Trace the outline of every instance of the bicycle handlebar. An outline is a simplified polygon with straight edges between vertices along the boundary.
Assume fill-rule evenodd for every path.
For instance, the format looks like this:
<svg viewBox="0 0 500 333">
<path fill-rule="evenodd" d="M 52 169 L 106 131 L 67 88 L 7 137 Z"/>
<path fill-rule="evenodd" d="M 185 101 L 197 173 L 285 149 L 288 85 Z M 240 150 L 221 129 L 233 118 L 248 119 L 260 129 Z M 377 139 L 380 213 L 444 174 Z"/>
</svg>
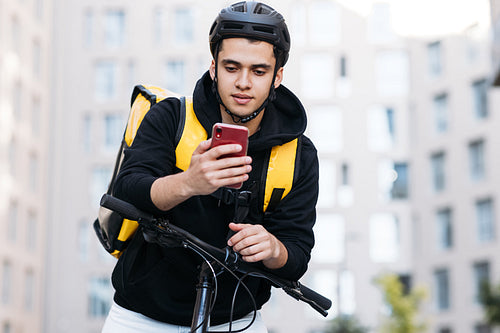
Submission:
<svg viewBox="0 0 500 333">
<path fill-rule="evenodd" d="M 311 289 L 296 281 L 287 280 L 277 276 L 268 271 L 260 269 L 244 261 L 240 258 L 239 254 L 231 250 L 218 248 L 207 243 L 179 227 L 169 224 L 155 229 L 168 237 L 177 239 L 185 246 L 194 249 L 200 249 L 209 254 L 216 259 L 231 267 L 232 270 L 245 274 L 258 277 L 265 278 L 297 300 L 303 301 L 308 304 L 317 311 L 326 317 L 332 304 L 331 300 L 323 296 Z M 153 215 L 144 212 L 138 209 L 133 205 L 105 193 L 101 199 L 100 205 L 117 213 L 124 218 L 136 221 L 140 223 L 152 225 L 156 220 Z"/>
</svg>

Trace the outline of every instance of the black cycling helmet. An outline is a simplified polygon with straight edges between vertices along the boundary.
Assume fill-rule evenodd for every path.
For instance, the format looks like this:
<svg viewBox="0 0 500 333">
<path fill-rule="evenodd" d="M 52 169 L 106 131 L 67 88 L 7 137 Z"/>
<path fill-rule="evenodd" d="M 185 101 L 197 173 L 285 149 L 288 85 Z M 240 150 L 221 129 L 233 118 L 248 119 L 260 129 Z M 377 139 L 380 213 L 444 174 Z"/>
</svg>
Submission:
<svg viewBox="0 0 500 333">
<path fill-rule="evenodd" d="M 218 45 L 223 39 L 228 38 L 243 37 L 268 42 L 274 46 L 275 56 L 279 67 L 284 66 L 288 59 L 290 47 L 290 36 L 286 25 L 283 16 L 268 5 L 258 2 L 248 1 L 241 1 L 221 10 L 214 22 L 209 32 L 210 50 L 215 60 L 218 49 Z"/>
</svg>

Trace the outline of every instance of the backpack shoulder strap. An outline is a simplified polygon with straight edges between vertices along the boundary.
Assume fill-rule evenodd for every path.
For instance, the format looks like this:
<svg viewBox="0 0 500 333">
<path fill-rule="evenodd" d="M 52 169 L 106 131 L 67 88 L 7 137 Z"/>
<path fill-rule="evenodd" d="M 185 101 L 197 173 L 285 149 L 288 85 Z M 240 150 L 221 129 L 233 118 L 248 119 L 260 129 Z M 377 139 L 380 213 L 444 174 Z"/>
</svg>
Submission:
<svg viewBox="0 0 500 333">
<path fill-rule="evenodd" d="M 296 165 L 299 143 L 299 137 L 282 145 L 275 146 L 271 149 L 265 181 L 265 187 L 263 207 L 263 211 L 267 214 L 271 213 L 279 203 L 290 191 L 292 187 L 294 179 L 298 169 Z"/>
<path fill-rule="evenodd" d="M 131 100 L 131 108 L 124 136 L 124 140 L 129 148 L 131 146 L 144 117 L 153 105 L 168 97 L 180 97 L 180 95 L 165 89 L 149 85 L 138 85 L 134 87 Z"/>
<path fill-rule="evenodd" d="M 188 168 L 190 163 L 192 154 L 201 141 L 207 140 L 207 133 L 197 118 L 193 106 L 193 102 L 191 97 L 185 97 L 185 110 L 181 109 L 177 137 L 179 137 L 175 152 L 176 156 L 176 166 L 180 169 L 184 171 Z M 185 115 L 183 120 L 183 114 Z"/>
</svg>

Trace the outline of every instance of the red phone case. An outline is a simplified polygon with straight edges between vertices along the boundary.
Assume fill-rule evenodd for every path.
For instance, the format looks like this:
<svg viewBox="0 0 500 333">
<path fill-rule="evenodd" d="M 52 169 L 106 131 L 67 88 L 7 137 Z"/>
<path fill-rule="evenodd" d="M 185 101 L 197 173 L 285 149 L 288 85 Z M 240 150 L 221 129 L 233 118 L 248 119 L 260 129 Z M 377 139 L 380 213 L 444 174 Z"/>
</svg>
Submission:
<svg viewBox="0 0 500 333">
<path fill-rule="evenodd" d="M 247 154 L 248 140 L 248 129 L 243 126 L 228 124 L 221 123 L 217 123 L 213 125 L 212 134 L 212 140 L 211 147 L 214 147 L 227 144 L 239 144 L 242 146 L 242 150 L 237 153 L 224 155 L 220 158 L 245 156 Z M 237 189 L 241 188 L 242 183 L 226 186 Z"/>
</svg>

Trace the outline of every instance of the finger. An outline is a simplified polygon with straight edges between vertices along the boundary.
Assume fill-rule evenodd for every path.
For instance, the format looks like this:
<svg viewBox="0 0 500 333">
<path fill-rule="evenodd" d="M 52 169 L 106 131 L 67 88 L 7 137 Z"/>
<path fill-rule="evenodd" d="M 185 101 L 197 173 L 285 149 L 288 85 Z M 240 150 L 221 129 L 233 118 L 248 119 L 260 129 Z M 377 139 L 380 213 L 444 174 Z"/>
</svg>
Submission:
<svg viewBox="0 0 500 333">
<path fill-rule="evenodd" d="M 242 150 L 242 146 L 238 144 L 224 144 L 210 149 L 210 153 L 212 154 L 214 158 L 219 158 L 224 155 L 228 154 L 232 154 L 240 152 Z"/>
</svg>

